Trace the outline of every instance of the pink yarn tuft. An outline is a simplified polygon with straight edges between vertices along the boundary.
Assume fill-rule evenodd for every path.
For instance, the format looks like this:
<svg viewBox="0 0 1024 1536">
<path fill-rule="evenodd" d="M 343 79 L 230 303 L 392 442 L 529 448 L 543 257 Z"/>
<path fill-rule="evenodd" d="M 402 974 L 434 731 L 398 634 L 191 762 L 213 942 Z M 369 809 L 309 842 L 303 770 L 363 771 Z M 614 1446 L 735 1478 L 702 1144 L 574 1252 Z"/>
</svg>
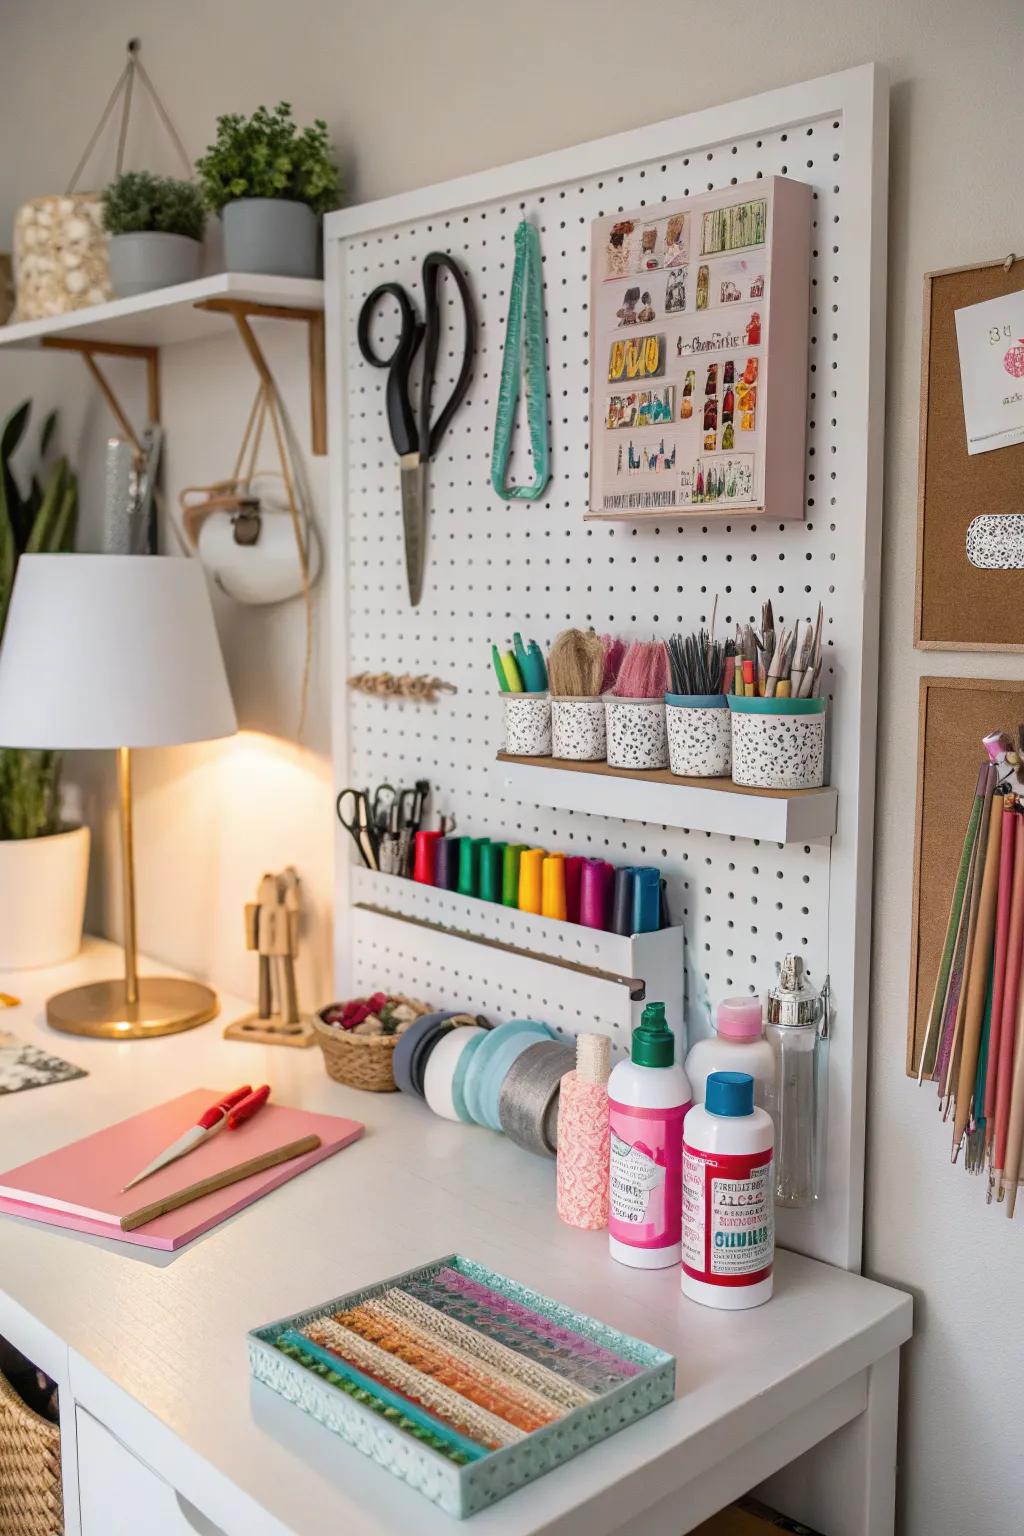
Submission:
<svg viewBox="0 0 1024 1536">
<path fill-rule="evenodd" d="M 611 690 L 618 676 L 626 649 L 625 644 L 620 638 L 609 635 L 602 636 L 602 643 L 605 651 L 603 676 L 601 692 L 605 693 Z"/>
<path fill-rule="evenodd" d="M 660 698 L 669 690 L 670 671 L 667 651 L 663 641 L 632 642 L 625 654 L 612 691 L 613 695 L 622 698 Z"/>
</svg>

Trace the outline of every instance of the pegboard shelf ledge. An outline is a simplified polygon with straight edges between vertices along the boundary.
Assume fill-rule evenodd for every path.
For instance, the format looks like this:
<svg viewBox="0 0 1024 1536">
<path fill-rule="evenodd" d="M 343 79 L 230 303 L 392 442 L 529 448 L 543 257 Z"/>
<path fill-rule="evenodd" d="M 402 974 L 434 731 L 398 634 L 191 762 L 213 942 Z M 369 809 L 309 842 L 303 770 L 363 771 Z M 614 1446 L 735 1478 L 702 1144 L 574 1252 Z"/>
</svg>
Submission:
<svg viewBox="0 0 1024 1536">
<path fill-rule="evenodd" d="M 830 838 L 836 832 L 838 795 L 833 786 L 806 790 L 755 790 L 738 786 L 726 779 L 682 779 L 663 769 L 634 773 L 601 763 L 579 763 L 550 758 L 519 758 L 497 753 L 502 788 L 523 802 L 592 814 L 781 843 L 813 841 Z"/>
</svg>

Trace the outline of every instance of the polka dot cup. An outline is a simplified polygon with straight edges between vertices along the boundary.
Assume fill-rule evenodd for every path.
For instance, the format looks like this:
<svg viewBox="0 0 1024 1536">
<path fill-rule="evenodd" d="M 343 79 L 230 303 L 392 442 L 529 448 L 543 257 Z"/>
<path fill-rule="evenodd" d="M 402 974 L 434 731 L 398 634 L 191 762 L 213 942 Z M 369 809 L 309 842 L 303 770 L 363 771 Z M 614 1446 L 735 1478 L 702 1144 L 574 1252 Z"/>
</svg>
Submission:
<svg viewBox="0 0 1024 1536">
<path fill-rule="evenodd" d="M 635 699 L 608 697 L 605 702 L 607 737 L 607 761 L 610 766 L 626 769 L 644 770 L 665 768 L 669 764 L 666 731 L 666 711 L 664 699 Z"/>
<path fill-rule="evenodd" d="M 546 693 L 524 693 L 503 693 L 505 713 L 505 739 L 504 750 L 509 756 L 550 756 L 552 744 L 551 713 L 551 701 Z"/>
<path fill-rule="evenodd" d="M 825 701 L 822 697 L 809 699 L 745 698 L 730 696 L 728 700 L 732 717 L 733 783 L 747 787 L 775 789 L 801 789 L 822 787 L 824 781 Z"/>
<path fill-rule="evenodd" d="M 730 713 L 725 695 L 696 696 L 667 694 L 665 700 L 670 772 L 681 777 L 725 777 L 730 774 L 732 765 L 732 729 Z"/>
</svg>

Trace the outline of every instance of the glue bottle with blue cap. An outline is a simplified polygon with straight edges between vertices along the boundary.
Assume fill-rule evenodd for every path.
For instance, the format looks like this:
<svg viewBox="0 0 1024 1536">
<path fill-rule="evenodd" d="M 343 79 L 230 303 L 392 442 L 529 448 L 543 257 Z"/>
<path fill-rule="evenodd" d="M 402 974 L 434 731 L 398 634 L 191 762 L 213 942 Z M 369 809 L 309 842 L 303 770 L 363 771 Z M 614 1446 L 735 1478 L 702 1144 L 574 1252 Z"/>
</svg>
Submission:
<svg viewBox="0 0 1024 1536">
<path fill-rule="evenodd" d="M 774 1237 L 773 1123 L 768 1112 L 754 1105 L 754 1080 L 748 1073 L 723 1071 L 708 1075 L 704 1104 L 691 1107 L 685 1119 L 683 1133 L 682 1294 L 709 1307 L 733 1310 L 757 1306 L 772 1297 Z"/>
</svg>

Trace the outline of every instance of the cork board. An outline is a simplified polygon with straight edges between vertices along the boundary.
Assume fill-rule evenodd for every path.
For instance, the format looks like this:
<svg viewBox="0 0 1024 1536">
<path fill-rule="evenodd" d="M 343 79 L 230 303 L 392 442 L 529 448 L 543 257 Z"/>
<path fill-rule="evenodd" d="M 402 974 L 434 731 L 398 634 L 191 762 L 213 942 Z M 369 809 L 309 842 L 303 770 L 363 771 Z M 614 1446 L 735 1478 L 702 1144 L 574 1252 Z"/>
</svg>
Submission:
<svg viewBox="0 0 1024 1536">
<path fill-rule="evenodd" d="M 909 1007 L 906 1062 L 907 1074 L 915 1076 L 927 1025 L 960 856 L 976 787 L 979 768 L 985 760 L 982 738 L 997 729 L 1015 734 L 1019 724 L 1024 723 L 1024 680 L 1015 683 L 986 679 L 924 677 L 920 684 L 916 823 Z"/>
<path fill-rule="evenodd" d="M 965 549 L 967 528 L 975 515 L 1024 512 L 1024 444 L 968 456 L 954 310 L 1024 289 L 1024 260 L 1014 260 L 1007 270 L 1005 260 L 925 275 L 920 416 L 918 543 L 915 645 L 921 649 L 1024 651 L 1024 570 L 978 569 L 968 561 Z"/>
</svg>

